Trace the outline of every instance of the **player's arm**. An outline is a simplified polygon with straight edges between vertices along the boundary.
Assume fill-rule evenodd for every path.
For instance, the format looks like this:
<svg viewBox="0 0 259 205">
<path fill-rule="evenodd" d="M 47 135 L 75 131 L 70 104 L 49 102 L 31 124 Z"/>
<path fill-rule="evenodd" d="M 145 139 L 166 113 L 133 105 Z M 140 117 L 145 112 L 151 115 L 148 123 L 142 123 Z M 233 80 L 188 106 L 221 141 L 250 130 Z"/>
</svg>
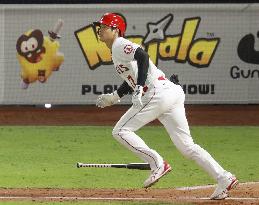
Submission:
<svg viewBox="0 0 259 205">
<path fill-rule="evenodd" d="M 134 57 L 134 58 L 137 62 L 138 68 L 138 72 L 137 85 L 139 85 L 143 87 L 147 78 L 148 69 L 149 65 L 149 57 L 147 53 L 140 47 L 138 47 L 135 52 Z"/>
<path fill-rule="evenodd" d="M 117 90 L 117 93 L 120 98 L 121 98 L 125 95 L 129 94 L 130 91 L 132 91 L 132 89 L 128 84 L 126 81 L 124 81 Z"/>
<path fill-rule="evenodd" d="M 132 89 L 128 84 L 126 81 L 124 81 L 117 90 L 116 89 L 113 93 L 103 94 L 99 95 L 96 102 L 96 106 L 102 108 L 116 104 L 120 102 L 120 98 L 129 93 Z"/>
<path fill-rule="evenodd" d="M 148 55 L 142 48 L 138 47 L 135 52 L 134 57 L 134 58 L 137 62 L 138 68 L 138 73 L 137 84 L 134 90 L 134 92 L 132 96 L 132 99 L 133 107 L 137 108 L 141 108 L 143 106 L 141 98 L 143 93 L 143 88 L 145 84 L 145 82 L 147 78 L 148 69 L 149 65 L 149 57 Z"/>
</svg>

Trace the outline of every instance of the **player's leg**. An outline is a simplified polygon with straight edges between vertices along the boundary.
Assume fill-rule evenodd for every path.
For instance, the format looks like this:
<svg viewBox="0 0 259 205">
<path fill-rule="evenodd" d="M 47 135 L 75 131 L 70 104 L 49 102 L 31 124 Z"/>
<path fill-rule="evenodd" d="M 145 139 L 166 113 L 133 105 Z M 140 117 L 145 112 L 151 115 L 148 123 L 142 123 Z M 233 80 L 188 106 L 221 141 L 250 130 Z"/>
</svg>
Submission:
<svg viewBox="0 0 259 205">
<path fill-rule="evenodd" d="M 144 187 L 148 187 L 155 183 L 158 179 L 166 173 L 171 170 L 171 168 L 156 151 L 148 147 L 144 141 L 137 135 L 135 133 L 136 129 L 137 130 L 146 124 L 156 119 L 160 115 L 159 102 L 159 94 L 154 92 L 149 96 L 144 98 L 143 101 L 144 104 L 142 109 L 138 110 L 132 107 L 123 115 L 114 128 L 112 133 L 115 139 L 117 140 L 126 147 L 133 152 L 144 161 L 149 163 L 151 168 L 151 173 L 158 173 L 152 181 L 148 180 L 144 183 Z M 151 174 L 149 178 L 151 178 Z"/>
<path fill-rule="evenodd" d="M 117 123 L 113 130 L 113 134 L 114 138 L 136 154 L 142 159 L 150 164 L 151 169 L 154 170 L 161 166 L 163 164 L 163 160 L 161 156 L 154 150 L 150 149 L 145 143 L 139 136 L 135 134 L 135 130 L 136 131 L 148 123 L 156 119 L 161 115 L 160 108 L 159 104 L 161 100 L 159 99 L 161 98 L 160 94 L 156 88 L 152 88 L 148 93 L 147 92 L 143 98 L 142 96 L 143 107 L 140 109 L 136 109 L 132 107 L 123 115 Z"/>
<path fill-rule="evenodd" d="M 164 125 L 171 138 L 175 145 L 182 154 L 187 157 L 194 160 L 199 165 L 211 175 L 214 179 L 218 181 L 219 185 L 222 184 L 224 185 L 213 195 L 218 195 L 223 192 L 226 188 L 230 189 L 229 185 L 233 185 L 230 183 L 236 183 L 237 180 L 232 176 L 232 174 L 224 170 L 214 158 L 205 150 L 198 145 L 194 143 L 194 142 L 191 136 L 188 124 L 186 117 L 184 105 L 184 94 L 180 92 L 179 97 L 179 103 L 175 104 L 173 108 L 159 117 L 160 122 Z M 223 198 L 227 196 L 218 196 Z"/>
<path fill-rule="evenodd" d="M 224 174 L 224 169 L 212 158 L 210 154 L 198 145 L 194 143 L 192 138 L 190 134 L 189 127 L 185 115 L 185 111 L 184 106 L 179 104 L 178 106 L 173 109 L 169 112 L 164 114 L 159 118 L 160 122 L 164 125 L 171 138 L 175 145 L 182 154 L 189 158 L 193 159 L 211 175 L 215 179 Z"/>
</svg>

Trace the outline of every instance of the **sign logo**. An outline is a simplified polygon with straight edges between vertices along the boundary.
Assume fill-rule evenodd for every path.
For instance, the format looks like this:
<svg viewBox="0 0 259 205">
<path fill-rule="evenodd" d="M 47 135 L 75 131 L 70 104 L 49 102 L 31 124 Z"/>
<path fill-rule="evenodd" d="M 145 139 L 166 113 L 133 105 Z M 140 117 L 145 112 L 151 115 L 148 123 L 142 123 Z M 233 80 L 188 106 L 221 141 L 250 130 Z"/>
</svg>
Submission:
<svg viewBox="0 0 259 205">
<path fill-rule="evenodd" d="M 171 61 L 173 60 L 178 63 L 185 63 L 187 62 L 192 66 L 196 68 L 210 67 L 209 66 L 214 56 L 220 41 L 220 38 L 215 38 L 212 36 L 208 38 L 196 38 L 196 34 L 198 30 L 201 19 L 200 17 L 185 18 L 183 23 L 181 32 L 177 34 L 166 34 L 166 31 L 173 21 L 173 14 L 167 14 L 166 16 L 156 22 L 147 22 L 147 32 L 144 36 L 139 34 L 126 36 L 127 39 L 142 46 L 149 55 L 154 64 L 158 65 L 158 60 L 165 61 Z M 101 65 L 112 64 L 111 54 L 110 51 L 103 42 L 99 41 L 96 31 L 96 28 L 92 25 L 88 25 L 74 32 L 77 40 L 84 56 L 90 69 L 94 70 Z M 128 47 L 124 47 L 124 53 L 130 53 L 133 51 Z"/>
<path fill-rule="evenodd" d="M 124 52 L 127 54 L 129 54 L 133 51 L 133 47 L 130 45 L 126 45 L 124 48 Z"/>
<path fill-rule="evenodd" d="M 255 39 L 254 35 L 250 33 L 250 34 L 245 35 L 240 41 L 238 45 L 237 51 L 239 58 L 243 61 L 247 63 L 254 64 L 259 64 L 259 51 L 256 51 L 255 48 Z M 257 33 L 257 38 L 259 38 L 259 30 Z"/>
<path fill-rule="evenodd" d="M 230 75 L 232 79 L 259 79 L 259 70 L 257 65 L 259 64 L 259 51 L 255 50 L 255 45 L 256 41 L 255 40 L 255 36 L 251 33 L 246 35 L 239 41 L 237 48 L 237 53 L 240 59 L 244 62 L 249 64 L 256 65 L 256 67 L 251 66 L 251 68 L 249 69 L 241 68 L 241 66 L 235 65 L 233 65 L 230 69 Z M 259 30 L 257 33 L 257 38 L 259 38 Z"/>
<path fill-rule="evenodd" d="M 17 40 L 16 45 L 17 56 L 21 69 L 20 73 L 21 77 L 21 89 L 28 89 L 29 85 L 37 81 L 45 84 L 47 80 L 51 75 L 53 71 L 58 71 L 60 68 L 64 60 L 64 55 L 60 51 L 60 45 L 58 41 L 59 36 L 58 33 L 60 29 L 61 29 L 63 25 L 63 21 L 59 20 L 52 31 L 49 31 L 49 36 L 44 36 L 42 31 L 38 29 L 31 29 L 23 34 L 21 34 Z"/>
</svg>

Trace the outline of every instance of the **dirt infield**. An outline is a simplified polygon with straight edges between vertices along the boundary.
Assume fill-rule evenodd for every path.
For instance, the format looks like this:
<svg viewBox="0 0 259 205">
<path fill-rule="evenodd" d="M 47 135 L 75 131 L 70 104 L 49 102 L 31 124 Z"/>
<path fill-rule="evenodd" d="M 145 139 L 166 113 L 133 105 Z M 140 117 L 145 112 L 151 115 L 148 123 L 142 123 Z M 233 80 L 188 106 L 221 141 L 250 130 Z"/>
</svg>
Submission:
<svg viewBox="0 0 259 205">
<path fill-rule="evenodd" d="M 140 203 L 144 201 L 151 202 L 151 201 L 175 203 L 180 203 L 203 204 L 236 205 L 244 205 L 248 204 L 259 205 L 259 182 L 256 183 L 240 184 L 239 183 L 238 187 L 230 192 L 230 197 L 224 200 L 209 200 L 209 196 L 213 191 L 215 187 L 209 187 L 183 188 L 186 190 L 172 189 L 131 189 L 127 190 L 111 189 L 0 189 L 0 199 L 6 201 L 14 200 L 47 201 L 115 201 L 139 201 Z"/>
<path fill-rule="evenodd" d="M 59 106 L 48 109 L 42 107 L 26 106 L 0 106 L 0 125 L 114 125 L 129 107 L 127 106 L 114 106 L 102 109 L 100 109 L 95 106 Z M 259 105 L 186 105 L 187 118 L 190 125 L 259 125 Z M 151 123 L 151 125 L 159 125 L 158 120 Z"/>
<path fill-rule="evenodd" d="M 234 190 L 230 191 L 230 198 L 219 201 L 214 201 L 207 199 L 213 191 L 214 187 L 196 188 L 182 190 L 178 189 L 132 189 L 128 190 L 110 189 L 10 189 L 4 188 L 0 189 L 0 200 L 10 200 L 51 201 L 63 201 L 67 200 L 74 201 L 84 200 L 89 201 L 93 200 L 110 201 L 114 200 L 123 201 L 141 201 L 153 201 L 179 203 L 204 204 L 237 205 L 241 204 L 243 205 L 248 204 L 259 205 L 259 182 L 257 183 L 241 184 Z M 48 109 L 42 107 L 28 106 L 0 106 L 0 125 L 114 125 L 129 107 L 127 106 L 116 106 L 100 110 L 94 106 L 59 106 Z M 259 105 L 187 105 L 186 108 L 187 117 L 190 125 L 259 125 Z M 158 120 L 151 123 L 151 125 L 159 125 Z"/>
</svg>

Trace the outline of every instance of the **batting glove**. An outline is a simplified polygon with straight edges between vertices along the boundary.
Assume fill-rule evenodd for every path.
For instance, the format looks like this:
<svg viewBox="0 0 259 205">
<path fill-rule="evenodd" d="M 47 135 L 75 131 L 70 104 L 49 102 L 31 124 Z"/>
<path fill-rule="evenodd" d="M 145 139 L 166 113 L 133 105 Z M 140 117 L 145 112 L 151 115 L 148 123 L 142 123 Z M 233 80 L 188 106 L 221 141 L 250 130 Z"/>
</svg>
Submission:
<svg viewBox="0 0 259 205">
<path fill-rule="evenodd" d="M 139 85 L 136 85 L 136 86 L 133 93 L 132 98 L 133 107 L 138 109 L 142 107 L 143 105 L 141 98 L 143 93 L 143 87 Z"/>
<path fill-rule="evenodd" d="M 118 94 L 117 95 L 117 91 L 115 91 L 112 93 L 99 95 L 96 102 L 96 106 L 102 108 L 113 105 L 114 104 L 118 103 L 120 102 L 120 98 Z"/>
</svg>

